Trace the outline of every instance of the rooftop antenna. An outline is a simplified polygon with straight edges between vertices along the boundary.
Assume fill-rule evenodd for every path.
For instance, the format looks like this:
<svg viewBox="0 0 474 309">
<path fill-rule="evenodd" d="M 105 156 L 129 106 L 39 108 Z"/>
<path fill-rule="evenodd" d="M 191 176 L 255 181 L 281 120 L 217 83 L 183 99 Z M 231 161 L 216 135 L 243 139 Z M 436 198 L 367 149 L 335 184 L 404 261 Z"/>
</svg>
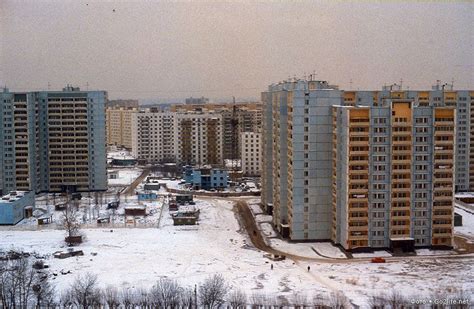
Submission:
<svg viewBox="0 0 474 309">
<path fill-rule="evenodd" d="M 353 87 L 353 82 L 351 78 L 350 81 L 350 90 L 353 90 L 352 85 Z"/>
<path fill-rule="evenodd" d="M 50 90 L 50 86 L 51 86 L 50 82 L 48 82 L 47 87 L 48 90 Z"/>
<path fill-rule="evenodd" d="M 451 90 L 454 90 L 454 78 L 452 78 L 451 81 Z"/>
<path fill-rule="evenodd" d="M 400 81 L 399 90 L 401 91 L 402 90 L 402 86 L 403 80 L 401 77 Z"/>
</svg>

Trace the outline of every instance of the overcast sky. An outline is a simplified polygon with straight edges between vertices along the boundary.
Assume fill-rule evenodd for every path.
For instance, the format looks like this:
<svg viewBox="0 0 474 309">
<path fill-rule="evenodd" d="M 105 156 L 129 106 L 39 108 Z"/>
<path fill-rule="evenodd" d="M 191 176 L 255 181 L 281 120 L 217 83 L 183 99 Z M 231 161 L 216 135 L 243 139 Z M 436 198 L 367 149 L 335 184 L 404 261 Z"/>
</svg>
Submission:
<svg viewBox="0 0 474 309">
<path fill-rule="evenodd" d="M 110 98 L 177 98 L 204 96 L 214 98 L 259 97 L 269 84 L 295 76 L 300 77 L 315 71 L 318 79 L 326 80 L 345 89 L 380 89 L 382 85 L 397 82 L 402 78 L 403 84 L 413 89 L 429 89 L 438 79 L 449 83 L 453 78 L 456 89 L 474 89 L 474 4 L 467 2 L 450 3 L 366 1 L 347 2 L 291 1 L 262 1 L 258 4 L 244 1 L 171 2 L 159 1 L 20 1 L 0 0 L 0 83 L 13 90 L 44 89 L 58 89 L 69 83 L 85 88 L 107 90 Z"/>
</svg>

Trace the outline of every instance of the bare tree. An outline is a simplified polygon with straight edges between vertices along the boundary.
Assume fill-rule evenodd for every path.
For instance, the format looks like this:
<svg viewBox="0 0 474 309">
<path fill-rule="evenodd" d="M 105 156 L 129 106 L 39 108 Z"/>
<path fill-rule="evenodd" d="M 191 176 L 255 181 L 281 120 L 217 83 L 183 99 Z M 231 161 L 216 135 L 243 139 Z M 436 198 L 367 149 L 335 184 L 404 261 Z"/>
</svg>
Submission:
<svg viewBox="0 0 474 309">
<path fill-rule="evenodd" d="M 247 303 L 247 295 L 243 292 L 240 290 L 235 290 L 231 292 L 228 298 L 228 301 L 232 309 L 236 309 L 245 308 Z"/>
<path fill-rule="evenodd" d="M 60 297 L 59 302 L 60 308 L 71 308 L 75 307 L 71 289 L 68 289 L 60 294 Z"/>
<path fill-rule="evenodd" d="M 387 297 L 385 294 L 381 293 L 380 294 L 374 295 L 371 296 L 369 300 L 369 305 L 371 309 L 382 309 L 389 306 L 388 305 Z"/>
<path fill-rule="evenodd" d="M 204 281 L 199 287 L 199 299 L 202 306 L 206 308 L 219 308 L 225 301 L 225 297 L 228 291 L 229 287 L 221 274 L 215 274 Z"/>
<path fill-rule="evenodd" d="M 387 300 L 390 305 L 391 309 L 399 309 L 403 308 L 406 303 L 407 303 L 405 299 L 402 294 L 398 291 L 396 290 L 392 290 L 390 294 L 389 296 L 388 294 Z"/>
<path fill-rule="evenodd" d="M 153 286 L 151 290 L 150 295 L 153 300 L 153 303 L 157 306 L 163 308 L 178 308 L 180 301 L 180 296 L 182 289 L 176 281 L 166 278 L 160 278 L 157 283 Z"/>
<path fill-rule="evenodd" d="M 188 287 L 183 289 L 180 295 L 180 307 L 184 309 L 190 309 L 195 308 L 197 307 L 195 303 L 195 291 L 191 288 Z"/>
<path fill-rule="evenodd" d="M 80 225 L 78 209 L 76 207 L 72 206 L 68 203 L 67 202 L 66 208 L 63 212 L 63 217 L 62 215 L 61 222 L 63 227 L 66 231 L 68 239 L 71 239 L 71 237 L 80 235 L 79 230 L 80 232 Z M 72 245 L 73 244 L 69 241 L 68 245 Z"/>
<path fill-rule="evenodd" d="M 121 302 L 125 309 L 133 308 L 134 296 L 134 295 L 133 291 L 129 288 L 124 287 L 121 291 L 120 298 L 121 298 Z"/>
<path fill-rule="evenodd" d="M 135 299 L 134 303 L 137 307 L 142 308 L 148 308 L 151 304 L 151 296 L 147 289 L 142 287 L 139 287 L 135 292 Z"/>
<path fill-rule="evenodd" d="M 32 268 L 28 259 L 22 256 L 17 259 L 9 261 L 3 262 L 0 265 L 1 270 L 0 273 L 0 304 L 6 308 L 24 308 L 33 306 L 34 297 L 33 286 L 38 277 L 36 271 Z"/>
<path fill-rule="evenodd" d="M 112 286 L 107 286 L 103 292 L 103 298 L 109 309 L 115 309 L 119 307 L 120 303 L 119 294 L 117 288 Z"/>
<path fill-rule="evenodd" d="M 252 306 L 252 308 L 263 308 L 268 302 L 268 298 L 265 294 L 261 293 L 254 292 L 250 297 L 250 303 Z"/>
<path fill-rule="evenodd" d="M 36 308 L 51 308 L 56 307 L 55 302 L 55 289 L 50 283 L 46 274 L 41 276 L 37 276 L 35 280 L 34 284 L 32 288 L 36 298 Z"/>
<path fill-rule="evenodd" d="M 97 276 L 91 273 L 87 273 L 82 276 L 78 276 L 71 287 L 71 293 L 74 303 L 79 307 L 83 308 L 96 307 L 101 304 L 101 295 L 100 290 L 97 286 Z"/>
<path fill-rule="evenodd" d="M 338 309 L 342 309 L 349 308 L 349 302 L 342 292 L 332 292 L 329 299 L 329 305 L 331 308 Z"/>
<path fill-rule="evenodd" d="M 295 308 L 295 309 L 304 308 L 307 304 L 308 303 L 306 295 L 295 291 L 292 296 L 292 303 Z"/>
</svg>

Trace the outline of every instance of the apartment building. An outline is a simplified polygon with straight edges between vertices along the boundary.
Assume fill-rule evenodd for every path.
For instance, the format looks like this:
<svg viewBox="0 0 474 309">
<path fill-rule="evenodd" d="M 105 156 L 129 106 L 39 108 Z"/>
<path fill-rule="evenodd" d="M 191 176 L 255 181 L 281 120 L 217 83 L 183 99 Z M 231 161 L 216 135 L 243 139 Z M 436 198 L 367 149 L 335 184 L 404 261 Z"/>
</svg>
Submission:
<svg viewBox="0 0 474 309">
<path fill-rule="evenodd" d="M 138 109 L 134 107 L 107 107 L 106 112 L 106 129 L 107 145 L 114 145 L 123 147 L 128 149 L 132 149 L 132 118 L 134 114 L 138 112 Z"/>
<path fill-rule="evenodd" d="M 260 176 L 262 157 L 262 152 L 261 133 L 247 132 L 243 132 L 240 137 L 241 147 L 241 168 L 244 176 Z"/>
<path fill-rule="evenodd" d="M 220 113 L 222 117 L 223 154 L 224 159 L 239 159 L 241 156 L 241 133 L 246 132 L 261 132 L 263 115 L 262 110 L 262 104 L 255 102 L 241 102 L 239 103 L 229 103 L 193 104 L 175 104 L 171 105 L 170 110 L 180 112 L 211 112 Z"/>
<path fill-rule="evenodd" d="M 331 239 L 349 250 L 368 247 L 377 248 L 398 247 L 405 249 L 417 246 L 451 246 L 453 233 L 454 177 L 455 159 L 456 119 L 454 107 L 419 105 L 411 99 L 385 98 L 376 106 L 341 106 L 333 107 L 333 139 L 332 234 Z"/>
<path fill-rule="evenodd" d="M 131 126 L 132 136 L 132 155 L 138 159 L 150 162 L 176 162 L 177 158 L 174 130 L 175 125 L 174 121 L 176 113 L 166 112 L 153 108 L 142 110 L 132 114 L 132 122 Z"/>
<path fill-rule="evenodd" d="M 37 163 L 39 160 L 39 118 L 35 116 L 38 111 L 38 106 L 37 101 L 33 93 L 13 93 L 8 91 L 8 89 L 4 89 L 0 94 L 0 125 L 2 129 L 0 133 L 0 169 L 1 175 L 0 179 L 1 183 L 0 190 L 5 194 L 11 191 L 17 190 L 26 191 L 36 190 L 39 185 L 39 167 Z"/>
<path fill-rule="evenodd" d="M 171 162 L 194 165 L 208 164 L 213 165 L 222 165 L 222 117 L 219 113 L 205 112 L 168 112 L 152 108 L 140 111 L 132 116 L 132 122 L 131 129 L 133 133 L 132 138 L 132 153 L 137 159 L 149 162 Z"/>
<path fill-rule="evenodd" d="M 37 192 L 58 192 L 63 190 L 65 186 L 73 187 L 79 191 L 99 191 L 107 189 L 106 174 L 105 131 L 105 102 L 108 95 L 103 91 L 82 91 L 78 88 L 69 86 L 60 91 L 51 91 L 12 93 L 5 88 L 0 96 L 2 115 L 1 123 L 4 130 L 0 134 L 2 162 L 1 161 L 2 189 L 4 193 L 14 190 L 31 190 Z"/>
<path fill-rule="evenodd" d="M 341 104 L 341 91 L 325 82 L 319 81 L 302 81 L 281 83 L 270 86 L 268 92 L 263 94 L 264 104 L 263 168 L 262 172 L 263 201 L 266 206 L 273 204 L 273 223 L 283 236 L 288 237 L 293 240 L 318 239 L 330 239 L 331 215 L 331 180 L 332 148 L 331 133 L 332 129 L 331 106 Z M 273 192 L 271 197 L 267 191 Z"/>
<path fill-rule="evenodd" d="M 188 165 L 206 165 L 221 166 L 223 162 L 222 127 L 222 116 L 220 113 L 208 112 L 190 112 L 186 113 L 176 113 L 174 120 L 174 139 L 176 156 L 178 162 Z"/>
<path fill-rule="evenodd" d="M 427 91 L 406 91 L 395 85 L 386 87 L 381 91 L 341 91 L 325 82 L 309 80 L 296 80 L 271 85 L 267 92 L 262 93 L 263 108 L 262 163 L 262 204 L 273 211 L 273 223 L 282 235 L 293 240 L 320 240 L 331 239 L 349 249 L 368 247 L 388 247 L 393 245 L 390 239 L 410 239 L 414 246 L 450 246 L 452 231 L 449 227 L 453 210 L 452 190 L 465 191 L 472 187 L 473 171 L 470 156 L 474 151 L 470 142 L 471 121 L 471 106 L 474 102 L 472 91 L 454 91 L 448 87 L 438 85 Z M 373 180 L 369 175 L 381 180 L 375 188 L 354 185 L 351 200 L 365 197 L 370 208 L 373 199 L 376 206 L 383 210 L 401 207 L 380 217 L 384 211 L 364 212 L 355 212 L 354 216 L 362 216 L 359 223 L 353 216 L 350 226 L 353 238 L 348 239 L 349 224 L 347 203 L 352 202 L 361 208 L 365 207 L 364 201 L 348 201 L 349 195 L 342 179 L 351 165 L 357 165 L 360 170 L 351 169 L 352 180 L 361 183 Z M 369 121 L 361 121 L 358 135 L 373 134 L 353 140 L 356 153 L 352 154 L 339 139 L 346 138 L 342 118 L 333 119 L 334 107 L 356 114 L 370 113 Z M 387 114 L 398 113 L 399 108 L 410 111 L 410 122 L 398 123 L 393 116 L 386 121 L 385 128 L 377 128 L 378 132 L 372 132 L 366 123 Z M 416 122 L 420 117 L 427 121 L 423 128 Z M 377 136 L 382 132 L 388 136 Z M 383 151 L 388 151 L 388 155 L 382 155 Z M 335 202 L 331 193 L 338 198 Z M 444 140 L 450 141 L 451 147 Z M 340 200 L 345 195 L 346 201 Z M 334 152 L 337 159 L 333 160 Z"/>
</svg>

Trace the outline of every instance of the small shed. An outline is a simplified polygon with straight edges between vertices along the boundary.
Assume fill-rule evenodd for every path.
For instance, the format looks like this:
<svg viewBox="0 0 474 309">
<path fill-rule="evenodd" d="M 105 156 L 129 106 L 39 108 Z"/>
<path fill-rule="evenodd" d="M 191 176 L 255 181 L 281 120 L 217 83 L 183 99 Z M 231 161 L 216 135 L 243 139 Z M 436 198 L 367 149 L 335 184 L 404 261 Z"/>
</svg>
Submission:
<svg viewBox="0 0 474 309">
<path fill-rule="evenodd" d="M 51 213 L 46 213 L 37 218 L 38 225 L 44 225 L 51 224 L 53 221 L 52 217 L 53 217 Z"/>
<path fill-rule="evenodd" d="M 109 202 L 107 205 L 107 209 L 117 209 L 119 206 L 120 202 L 118 201 L 111 201 L 113 202 Z"/>
<path fill-rule="evenodd" d="M 158 199 L 158 195 L 156 193 L 152 192 L 138 192 L 138 200 L 141 201 L 153 201 Z"/>
<path fill-rule="evenodd" d="M 111 179 L 118 179 L 118 171 L 109 171 L 108 174 L 108 178 Z"/>
<path fill-rule="evenodd" d="M 100 216 L 97 220 L 97 224 L 105 224 L 110 223 L 110 216 Z"/>
<path fill-rule="evenodd" d="M 172 215 L 173 223 L 175 226 L 180 225 L 196 225 L 196 223 L 198 219 L 196 216 L 188 214 L 179 214 L 179 213 L 173 216 Z"/>
<path fill-rule="evenodd" d="M 56 211 L 62 211 L 66 210 L 67 206 L 67 203 L 61 203 L 57 204 L 54 206 Z"/>
<path fill-rule="evenodd" d="M 176 195 L 176 201 L 178 204 L 182 204 L 187 203 L 193 201 L 193 195 L 191 194 L 182 194 L 180 195 Z"/>
<path fill-rule="evenodd" d="M 146 214 L 146 206 L 136 205 L 138 206 L 128 206 L 124 208 L 126 217 L 127 216 L 145 216 Z"/>
</svg>

